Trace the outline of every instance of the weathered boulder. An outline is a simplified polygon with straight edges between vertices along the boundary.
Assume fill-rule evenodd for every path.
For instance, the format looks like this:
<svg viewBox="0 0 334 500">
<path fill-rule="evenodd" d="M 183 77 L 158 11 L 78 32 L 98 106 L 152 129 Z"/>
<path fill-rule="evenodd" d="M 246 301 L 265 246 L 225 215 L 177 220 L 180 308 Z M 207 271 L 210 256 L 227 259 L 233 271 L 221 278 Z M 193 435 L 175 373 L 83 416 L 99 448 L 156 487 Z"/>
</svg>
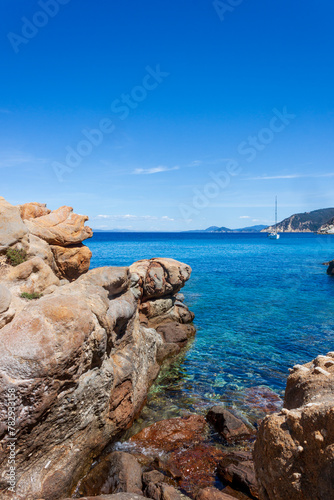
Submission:
<svg viewBox="0 0 334 500">
<path fill-rule="evenodd" d="M 165 324 L 159 325 L 156 329 L 162 336 L 166 343 L 175 343 L 182 347 L 186 344 L 191 337 L 195 335 L 195 329 L 192 325 L 186 324 L 182 324 L 175 322 L 169 322 Z"/>
<path fill-rule="evenodd" d="M 87 216 L 79 215 L 73 213 L 73 208 L 64 206 L 48 214 L 33 219 L 27 220 L 25 222 L 31 234 L 37 236 L 52 245 L 65 246 L 81 243 L 88 238 L 92 237 L 92 230 L 84 225 L 88 218 Z"/>
<path fill-rule="evenodd" d="M 229 411 L 223 406 L 216 405 L 209 410 L 207 417 L 208 422 L 212 424 L 219 433 L 226 441 L 233 442 L 249 439 L 252 437 L 254 437 L 255 431 L 248 426 L 238 417 Z"/>
<path fill-rule="evenodd" d="M 145 500 L 145 497 L 136 494 L 130 493 L 117 493 L 117 494 L 92 496 L 86 497 L 81 497 L 81 500 Z M 66 500 L 74 500 L 71 498 L 66 498 L 68 499 L 63 499 Z"/>
<path fill-rule="evenodd" d="M 26 253 L 28 259 L 35 257 L 41 258 L 54 272 L 56 268 L 53 253 L 49 244 L 40 238 L 29 233 L 28 241 L 28 245 Z"/>
<path fill-rule="evenodd" d="M 304 365 L 296 365 L 288 378 L 284 403 L 284 407 L 281 412 L 266 417 L 260 426 L 254 452 L 256 471 L 260 486 L 260 498 L 272 500 L 312 500 L 316 498 L 320 500 L 334 498 L 334 485 L 333 481 L 334 469 L 334 398 L 334 353 L 330 352 L 325 356 L 319 356 L 313 361 Z"/>
<path fill-rule="evenodd" d="M 151 293 L 148 278 L 143 289 L 143 278 L 125 267 L 88 270 L 91 252 L 80 243 L 92 234 L 90 229 L 84 226 L 87 217 L 74 214 L 69 206 L 51 212 L 42 204 L 27 204 L 17 208 L 0 198 L 0 251 L 12 246 L 25 251 L 26 261 L 13 268 L 2 255 L 0 276 L 0 498 L 15 500 L 56 500 L 72 494 L 80 479 L 89 472 L 92 463 L 116 435 L 128 428 L 142 409 L 149 388 L 159 372 L 160 365 L 164 358 L 180 351 L 178 345 L 161 349 L 165 340 L 140 313 L 142 302 Z M 167 299 L 184 284 L 190 275 L 190 267 L 170 259 L 157 259 L 163 272 L 162 286 L 151 291 L 163 300 Z M 10 394 L 15 394 L 16 418 L 16 495 L 8 491 L 6 408 Z M 123 473 L 126 468 L 130 474 L 123 481 L 128 489 L 135 466 L 123 464 Z M 121 488 L 120 466 L 114 478 L 113 488 Z M 163 499 L 172 498 L 172 491 L 161 486 L 160 491 Z M 149 269 L 156 267 L 152 260 L 141 263 L 153 279 Z M 182 318 L 176 313 L 176 321 L 183 322 L 189 312 Z M 179 300 L 172 297 L 174 311 Z"/>
<path fill-rule="evenodd" d="M 122 452 L 113 452 L 105 457 L 89 472 L 80 485 L 78 493 L 82 495 L 91 495 L 124 492 L 131 493 L 142 494 L 142 471 L 140 466 L 136 459 L 130 454 Z"/>
<path fill-rule="evenodd" d="M 224 484 L 228 484 L 236 490 L 239 490 L 245 493 L 251 498 L 256 499 L 260 498 L 259 493 L 257 480 L 255 474 L 254 465 L 251 452 L 245 452 L 241 451 L 235 452 L 225 453 L 218 465 L 217 472 Z"/>
<path fill-rule="evenodd" d="M 139 277 L 138 287 L 140 288 L 143 300 L 157 298 L 176 293 L 183 287 L 186 281 L 190 278 L 191 272 L 190 266 L 178 262 L 173 259 L 163 258 L 156 258 L 148 260 L 142 260 L 135 263 L 130 267 L 131 273 L 137 274 Z"/>
<path fill-rule="evenodd" d="M 197 415 L 189 415 L 191 416 L 170 419 L 157 422 L 144 429 L 134 436 L 130 438 L 129 442 L 134 444 L 139 448 L 143 448 L 155 450 L 171 451 L 176 449 L 180 446 L 198 443 L 204 440 L 207 429 L 207 425 L 204 417 Z"/>
<path fill-rule="evenodd" d="M 12 299 L 12 295 L 9 289 L 4 286 L 5 285 L 0 284 L 0 313 L 3 313 L 9 309 Z"/>
<path fill-rule="evenodd" d="M 199 492 L 196 497 L 196 500 L 230 500 L 235 498 L 231 496 L 226 494 L 222 491 L 215 489 L 217 488 L 211 487 L 207 487 L 209 488 L 201 489 Z"/>
<path fill-rule="evenodd" d="M 153 500 L 185 500 L 188 498 L 180 493 L 172 484 L 167 484 L 173 481 L 163 474 L 156 470 L 152 470 L 143 474 L 144 493 L 147 498 L 151 498 Z"/>
<path fill-rule="evenodd" d="M 91 250 L 86 246 L 82 244 L 64 247 L 53 245 L 51 247 L 55 262 L 57 275 L 61 278 L 64 278 L 72 281 L 76 279 L 81 275 L 89 271 L 90 261 L 92 254 Z"/>
<path fill-rule="evenodd" d="M 48 209 L 47 210 L 46 204 L 39 203 L 35 202 L 31 202 L 19 206 L 21 218 L 24 220 L 34 219 L 42 216 L 47 215 L 52 211 Z"/>
<path fill-rule="evenodd" d="M 14 206 L 9 203 L 2 197 L 0 197 L 0 252 L 5 250 L 9 247 L 23 242 L 27 236 L 28 229 L 23 221 L 22 221 L 19 208 Z"/>
<path fill-rule="evenodd" d="M 178 345 L 173 343 L 166 343 L 159 345 L 157 351 L 157 362 L 160 364 L 167 359 L 174 357 L 180 353 L 181 349 L 182 348 Z"/>
<path fill-rule="evenodd" d="M 157 356 L 158 348 L 164 343 L 161 334 L 140 324 L 138 311 L 139 303 L 132 287 L 133 281 L 128 268 L 103 268 L 90 271 L 71 283 L 61 283 L 44 260 L 37 256 L 10 270 L 5 276 L 2 305 L 4 310 L 9 302 L 7 288 L 12 296 L 8 309 L 0 315 L 0 389 L 0 421 L 5 422 L 6 401 L 8 388 L 15 391 L 17 414 L 17 484 L 15 497 L 7 492 L 7 471 L 6 426 L 0 426 L 0 494 L 3 499 L 32 500 L 37 498 L 56 500 L 72 493 L 80 478 L 89 471 L 92 462 L 116 434 L 129 427 L 142 408 L 149 388 L 159 371 Z M 22 291 L 47 293 L 52 292 L 34 301 L 19 298 Z M 14 314 L 11 307 L 15 298 Z"/>
<path fill-rule="evenodd" d="M 10 284 L 12 292 L 19 294 L 24 293 L 34 294 L 35 293 L 39 294 L 43 292 L 53 285 L 58 287 L 59 283 L 59 279 L 55 275 L 50 267 L 39 257 L 35 257 L 11 269 L 11 271 L 5 276 L 5 283 Z"/>
</svg>

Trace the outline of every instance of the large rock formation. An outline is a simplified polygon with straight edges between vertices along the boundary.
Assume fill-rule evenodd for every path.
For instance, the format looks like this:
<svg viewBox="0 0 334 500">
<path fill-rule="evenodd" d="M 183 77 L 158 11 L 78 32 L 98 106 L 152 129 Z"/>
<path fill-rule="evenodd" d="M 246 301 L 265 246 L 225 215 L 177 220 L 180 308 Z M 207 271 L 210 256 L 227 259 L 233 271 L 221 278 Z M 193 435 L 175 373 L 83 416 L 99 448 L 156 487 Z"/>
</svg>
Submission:
<svg viewBox="0 0 334 500">
<path fill-rule="evenodd" d="M 254 456 L 257 475 L 260 485 L 260 498 L 264 500 L 327 500 L 334 497 L 334 353 L 330 352 L 325 356 L 319 356 L 308 364 L 295 366 L 287 381 L 284 404 L 282 411 L 265 418 L 260 427 L 256 443 Z"/>
<path fill-rule="evenodd" d="M 276 225 L 270 226 L 260 231 L 262 232 L 271 232 L 276 230 L 279 232 L 318 232 L 324 227 L 328 225 L 328 221 L 334 217 L 334 208 L 328 208 L 326 209 L 321 209 L 309 212 L 295 214 L 287 218 L 280 222 Z"/>
<path fill-rule="evenodd" d="M 333 276 L 334 274 L 334 260 L 328 263 L 327 274 Z"/>
<path fill-rule="evenodd" d="M 319 234 L 334 234 L 334 217 L 320 227 L 319 231 L 318 229 Z"/>
<path fill-rule="evenodd" d="M 92 462 L 119 432 L 129 427 L 145 402 L 148 389 L 159 372 L 159 364 L 164 358 L 159 350 L 165 343 L 164 336 L 151 326 L 151 317 L 145 317 L 144 303 L 157 300 L 168 301 L 169 307 L 165 306 L 162 323 L 179 322 L 185 327 L 194 317 L 175 295 L 190 277 L 191 268 L 171 259 L 155 259 L 120 268 L 105 267 L 86 272 L 89 265 L 89 256 L 85 249 L 85 266 L 76 262 L 72 266 L 66 259 L 66 250 L 72 258 L 83 248 L 81 241 L 91 235 L 91 231 L 83 225 L 87 217 L 74 215 L 71 208 L 65 207 L 50 213 L 42 204 L 28 204 L 17 208 L 0 199 L 0 250 L 3 254 L 9 249 L 24 250 L 26 261 L 14 267 L 1 258 L 0 276 L 0 495 L 2 499 L 27 500 L 57 500 L 71 495 L 80 477 L 88 471 Z M 14 446 L 16 454 L 14 471 L 8 467 Z M 10 481 L 15 483 L 15 492 L 9 491 Z M 159 324 L 159 317 L 154 315 L 154 323 Z M 77 280 L 73 268 L 81 275 Z M 73 280 L 59 279 L 65 276 Z"/>
</svg>

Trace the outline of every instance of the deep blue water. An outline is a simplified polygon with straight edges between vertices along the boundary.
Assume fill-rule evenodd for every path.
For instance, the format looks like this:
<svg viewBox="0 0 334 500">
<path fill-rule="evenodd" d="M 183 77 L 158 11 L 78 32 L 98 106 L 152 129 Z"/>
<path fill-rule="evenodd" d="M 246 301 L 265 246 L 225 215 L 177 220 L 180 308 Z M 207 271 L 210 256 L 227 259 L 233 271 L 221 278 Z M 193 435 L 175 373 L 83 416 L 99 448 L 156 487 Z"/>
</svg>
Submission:
<svg viewBox="0 0 334 500">
<path fill-rule="evenodd" d="M 269 240 L 265 234 L 141 233 L 95 233 L 93 238 L 87 242 L 93 253 L 92 267 L 111 265 L 128 265 L 139 259 L 155 257 L 169 257 L 188 263 L 193 269 L 192 277 L 183 290 L 187 303 L 196 316 L 195 321 L 198 331 L 196 339 L 181 361 L 160 382 L 167 392 L 159 396 L 152 396 L 152 408 L 163 402 L 166 412 L 175 413 L 183 408 L 197 410 L 213 401 L 221 401 L 245 411 L 245 395 L 249 387 L 266 386 L 283 395 L 289 367 L 297 363 L 303 363 L 334 348 L 334 278 L 326 276 L 326 267 L 321 264 L 334 258 L 334 236 L 324 236 L 309 234 L 283 234 L 278 241 Z"/>
</svg>

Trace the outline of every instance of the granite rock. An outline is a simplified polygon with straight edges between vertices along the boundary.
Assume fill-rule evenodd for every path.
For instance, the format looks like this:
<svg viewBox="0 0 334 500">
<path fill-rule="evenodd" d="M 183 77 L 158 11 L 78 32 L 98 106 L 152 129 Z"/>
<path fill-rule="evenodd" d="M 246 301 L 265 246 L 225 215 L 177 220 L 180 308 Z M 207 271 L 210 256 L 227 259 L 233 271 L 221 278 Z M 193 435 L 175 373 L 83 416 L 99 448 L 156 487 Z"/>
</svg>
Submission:
<svg viewBox="0 0 334 500">
<path fill-rule="evenodd" d="M 320 500 L 334 498 L 333 474 L 334 454 L 334 402 L 333 398 L 334 382 L 334 353 L 330 352 L 325 356 L 319 356 L 311 362 L 304 365 L 296 365 L 288 378 L 284 402 L 284 408 L 280 412 L 266 417 L 260 426 L 255 446 L 254 454 L 256 471 L 260 486 L 260 498 L 272 500 L 312 500 L 316 498 Z"/>
</svg>

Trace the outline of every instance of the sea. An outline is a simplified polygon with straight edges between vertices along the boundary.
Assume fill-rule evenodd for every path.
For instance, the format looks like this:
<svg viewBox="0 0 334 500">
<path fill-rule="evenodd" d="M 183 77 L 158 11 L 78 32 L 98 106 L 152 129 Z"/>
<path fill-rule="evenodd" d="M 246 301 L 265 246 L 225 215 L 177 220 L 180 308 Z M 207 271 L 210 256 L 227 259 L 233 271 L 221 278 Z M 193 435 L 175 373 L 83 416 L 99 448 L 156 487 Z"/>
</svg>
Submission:
<svg viewBox="0 0 334 500">
<path fill-rule="evenodd" d="M 222 404 L 241 413 L 251 421 L 256 421 L 261 403 L 265 407 L 269 399 L 275 402 L 283 397 L 289 368 L 296 364 L 303 364 L 334 349 L 334 277 L 328 276 L 324 263 L 334 259 L 334 235 L 317 235 L 309 233 L 282 234 L 280 240 L 270 240 L 265 233 L 131 233 L 95 232 L 93 238 L 86 243 L 93 252 L 91 267 L 110 266 L 127 266 L 138 260 L 156 257 L 169 257 L 189 264 L 192 268 L 192 274 L 182 291 L 188 306 L 195 314 L 196 337 L 185 351 L 170 365 L 165 368 L 152 388 L 138 425 L 143 426 L 158 420 L 191 413 L 205 413 L 212 404 Z"/>
</svg>

